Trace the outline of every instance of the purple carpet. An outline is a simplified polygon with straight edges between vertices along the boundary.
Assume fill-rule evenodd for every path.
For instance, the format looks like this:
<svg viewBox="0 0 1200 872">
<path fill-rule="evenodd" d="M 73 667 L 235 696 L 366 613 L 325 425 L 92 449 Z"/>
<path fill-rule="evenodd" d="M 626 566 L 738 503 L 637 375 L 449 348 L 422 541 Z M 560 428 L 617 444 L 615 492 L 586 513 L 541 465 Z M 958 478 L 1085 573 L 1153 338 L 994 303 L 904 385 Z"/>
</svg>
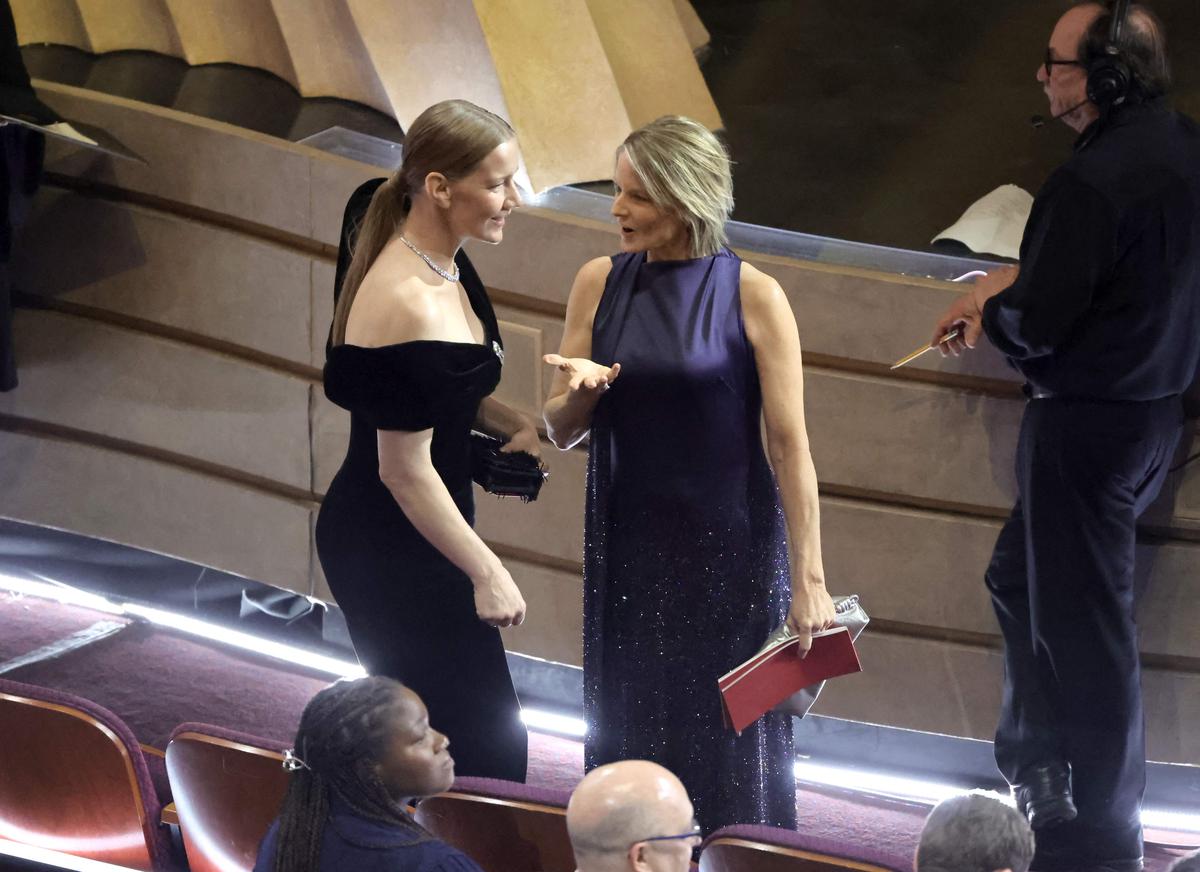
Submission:
<svg viewBox="0 0 1200 872">
<path fill-rule="evenodd" d="M 5 675 L 14 680 L 58 689 L 92 700 L 119 715 L 143 744 L 163 749 L 174 726 L 187 721 L 204 722 L 282 742 L 292 741 L 303 709 L 313 694 L 331 681 L 328 676 L 272 659 L 137 622 L 129 622 L 121 631 L 64 654 L 17 668 Z M 850 791 L 804 785 L 796 794 L 800 830 L 848 845 L 868 845 L 897 869 L 908 869 L 928 806 Z M 0 663 L 49 645 L 101 621 L 123 620 L 106 614 L 31 598 L 0 597 Z M 538 733 L 530 733 L 529 784 L 563 790 L 571 790 L 583 775 L 583 748 L 579 741 Z M 1147 845 L 1147 872 L 1160 872 L 1180 851 Z"/>
<path fill-rule="evenodd" d="M 13 595 L 0 590 L 0 664 L 57 642 L 102 621 L 128 622 L 123 618 L 88 609 L 70 606 L 32 597 Z"/>
<path fill-rule="evenodd" d="M 293 739 L 301 713 L 309 698 L 331 680 L 326 676 L 221 645 L 135 623 L 119 633 L 58 657 L 22 667 L 6 675 L 13 680 L 56 688 L 94 701 L 114 712 L 127 723 L 142 743 L 163 749 L 174 726 L 187 721 L 206 722 L 284 742 Z"/>
</svg>

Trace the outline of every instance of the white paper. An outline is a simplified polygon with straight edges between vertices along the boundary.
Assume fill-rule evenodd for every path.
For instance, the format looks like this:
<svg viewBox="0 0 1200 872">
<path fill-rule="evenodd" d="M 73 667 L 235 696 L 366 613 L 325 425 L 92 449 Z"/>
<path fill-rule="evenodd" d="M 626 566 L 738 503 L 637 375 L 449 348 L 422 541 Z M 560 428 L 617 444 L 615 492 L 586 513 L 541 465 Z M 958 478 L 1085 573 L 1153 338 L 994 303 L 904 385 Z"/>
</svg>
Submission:
<svg viewBox="0 0 1200 872">
<path fill-rule="evenodd" d="M 932 241 L 947 239 L 959 241 L 976 253 L 989 253 L 1013 259 L 1018 259 L 1021 239 L 1033 204 L 1033 198 L 1031 194 L 1018 186 L 1007 183 L 995 189 L 969 206 L 957 222 L 936 236 Z"/>
</svg>

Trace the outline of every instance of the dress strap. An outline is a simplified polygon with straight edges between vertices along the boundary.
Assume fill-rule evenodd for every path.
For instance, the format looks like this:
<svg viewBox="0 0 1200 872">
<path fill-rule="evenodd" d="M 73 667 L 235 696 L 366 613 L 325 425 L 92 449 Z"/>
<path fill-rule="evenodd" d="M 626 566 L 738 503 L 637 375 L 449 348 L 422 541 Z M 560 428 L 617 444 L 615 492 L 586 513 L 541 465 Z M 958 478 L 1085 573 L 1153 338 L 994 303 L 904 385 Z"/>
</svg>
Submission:
<svg viewBox="0 0 1200 872">
<path fill-rule="evenodd" d="M 466 292 L 473 311 L 480 321 L 484 330 L 485 344 L 496 343 L 503 349 L 503 342 L 499 331 L 497 317 L 482 281 L 465 252 L 460 248 L 455 257 L 455 263 L 460 272 L 460 280 Z"/>
</svg>

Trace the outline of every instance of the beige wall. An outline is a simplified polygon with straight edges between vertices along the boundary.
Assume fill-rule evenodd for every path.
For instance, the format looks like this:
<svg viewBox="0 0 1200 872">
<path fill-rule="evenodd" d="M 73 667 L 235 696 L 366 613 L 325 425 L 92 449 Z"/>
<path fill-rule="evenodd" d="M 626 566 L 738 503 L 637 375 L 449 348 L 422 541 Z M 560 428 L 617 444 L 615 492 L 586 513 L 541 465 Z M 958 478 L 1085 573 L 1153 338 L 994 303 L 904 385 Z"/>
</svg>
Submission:
<svg viewBox="0 0 1200 872">
<path fill-rule="evenodd" d="M 348 418 L 324 399 L 319 381 L 340 215 L 350 190 L 377 170 L 328 155 L 173 112 L 59 86 L 41 86 L 42 97 L 65 114 L 108 127 L 151 160 L 149 166 L 113 162 L 55 145 L 49 154 L 49 177 L 20 248 L 18 284 L 38 305 L 19 310 L 16 326 L 22 388 L 0 397 L 0 514 L 167 553 L 305 593 L 328 596 L 310 541 L 319 501 L 344 452 Z M 922 339 L 933 317 L 960 289 L 946 284 L 753 256 L 754 263 L 780 280 L 797 314 L 806 356 L 806 411 L 821 490 L 823 548 L 831 589 L 861 594 L 875 620 L 862 645 L 865 673 L 833 684 L 818 704 L 821 713 L 982 738 L 991 735 L 999 696 L 999 638 L 980 577 L 1013 496 L 1012 455 L 1022 403 L 1013 376 L 993 353 L 956 361 L 927 356 L 911 368 L 891 373 L 886 365 Z M 1141 607 L 1151 756 L 1186 763 L 1200 759 L 1200 734 L 1190 728 L 1200 713 L 1200 580 L 1200 472 L 1194 464 L 1176 477 L 1154 512 L 1156 539 L 1139 547 L 1139 581 L 1148 588 Z M 470 253 L 494 295 L 508 350 L 500 396 L 518 407 L 536 411 L 548 383 L 539 355 L 558 346 L 567 291 L 580 263 L 616 249 L 615 232 L 605 224 L 528 209 L 514 215 L 502 246 L 471 245 Z M 568 663 L 580 662 L 582 516 L 585 454 L 547 449 L 552 475 L 541 499 L 528 506 L 479 495 L 479 530 L 507 563 L 531 604 L 528 623 L 504 634 L 509 649 Z"/>
</svg>

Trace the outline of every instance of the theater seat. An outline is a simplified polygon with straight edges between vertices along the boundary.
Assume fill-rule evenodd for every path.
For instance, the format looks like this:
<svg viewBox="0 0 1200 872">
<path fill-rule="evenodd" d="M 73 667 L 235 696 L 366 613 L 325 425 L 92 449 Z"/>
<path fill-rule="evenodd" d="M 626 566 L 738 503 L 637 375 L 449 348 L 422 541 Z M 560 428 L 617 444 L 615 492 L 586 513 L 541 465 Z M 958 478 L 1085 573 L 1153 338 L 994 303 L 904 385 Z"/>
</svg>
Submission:
<svg viewBox="0 0 1200 872">
<path fill-rule="evenodd" d="M 567 833 L 565 811 L 569 793 L 494 779 L 462 777 L 456 780 L 449 792 L 420 801 L 416 811 L 416 820 L 434 835 L 464 852 L 484 869 L 508 872 L 573 872 L 575 864 Z"/>
<path fill-rule="evenodd" d="M 252 869 L 261 839 L 279 811 L 287 785 L 287 774 L 282 767 L 284 744 L 205 724 L 185 723 L 174 729 L 166 751 L 166 765 L 183 841 L 191 872 L 228 872 Z"/>
<path fill-rule="evenodd" d="M 845 872 L 850 869 L 859 872 L 910 872 L 911 864 L 898 863 L 896 857 L 883 855 L 879 852 L 787 830 L 763 826 L 740 825 L 723 828 L 709 835 L 702 844 L 699 867 L 701 872 Z"/>
<path fill-rule="evenodd" d="M 161 810 L 141 748 L 130 729 L 115 714 L 85 699 L 57 691 L 0 679 L 0 824 L 0 838 L 140 870 L 171 870 L 168 834 L 159 822 Z"/>
</svg>

